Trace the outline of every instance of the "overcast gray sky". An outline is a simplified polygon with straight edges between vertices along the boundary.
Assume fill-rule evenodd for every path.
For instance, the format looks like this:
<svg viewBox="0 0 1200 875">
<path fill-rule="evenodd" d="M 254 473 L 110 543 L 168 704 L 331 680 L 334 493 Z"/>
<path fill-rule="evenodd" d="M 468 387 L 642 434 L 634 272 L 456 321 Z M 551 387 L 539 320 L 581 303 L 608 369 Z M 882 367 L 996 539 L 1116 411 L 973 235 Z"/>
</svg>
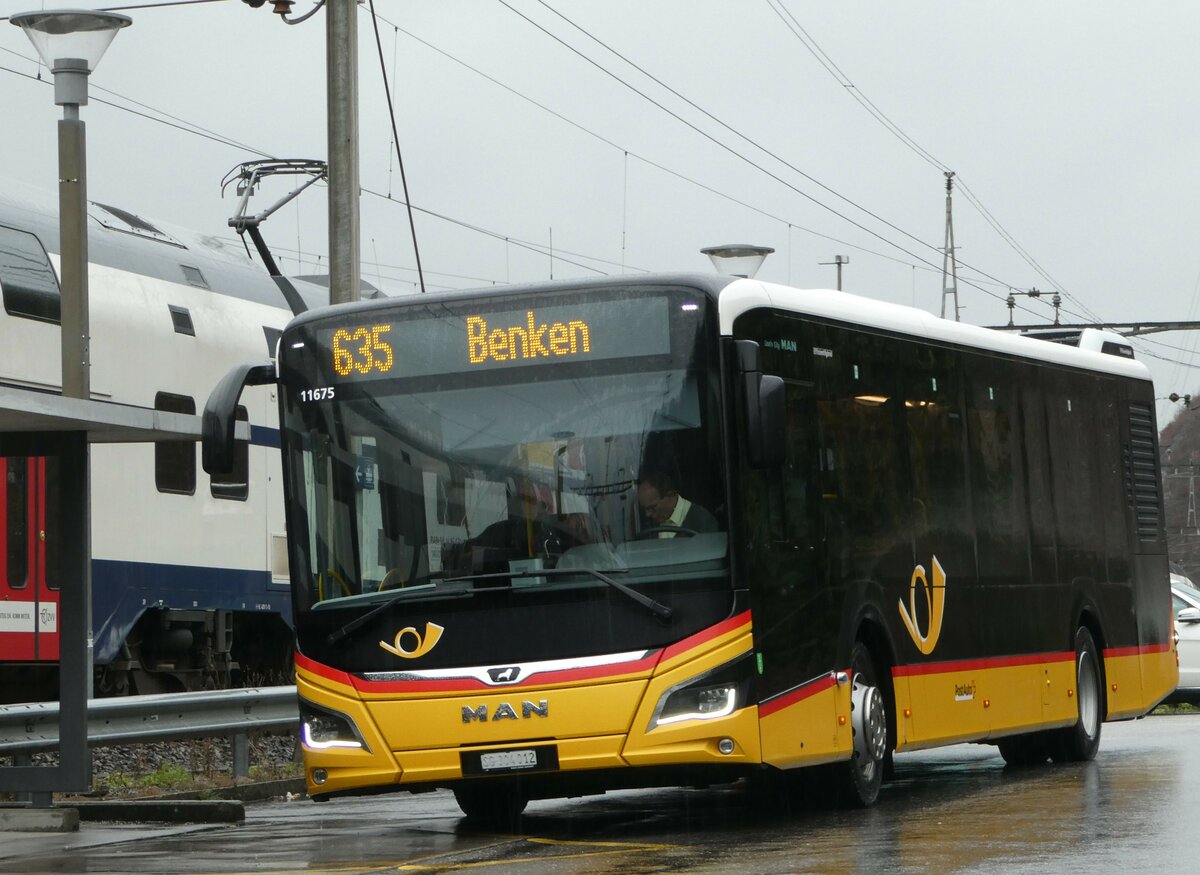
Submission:
<svg viewBox="0 0 1200 875">
<path fill-rule="evenodd" d="M 1200 3 L 1092 0 L 990 3 L 848 0 L 375 0 L 386 72 L 391 82 L 427 285 L 436 289 L 604 273 L 711 269 L 699 248 L 734 241 L 775 247 L 759 277 L 800 286 L 833 286 L 833 255 L 848 255 L 846 290 L 939 311 L 946 167 L 969 188 L 954 198 L 963 319 L 978 324 L 1005 323 L 1008 287 L 1064 293 L 1064 320 L 1092 316 L 1110 320 L 1200 318 L 1198 228 Z M 223 234 L 235 201 L 220 198 L 219 180 L 237 163 L 258 157 L 325 157 L 324 12 L 295 27 L 237 0 L 127 11 L 135 23 L 119 35 L 92 78 L 88 122 L 89 195 L 164 222 Z M 415 264 L 381 80 L 381 63 L 367 3 L 359 13 L 363 276 L 393 294 L 413 290 Z M 55 107 L 47 73 L 19 28 L 1 24 L 0 37 L 0 179 L 53 193 L 56 185 Z M 326 198 L 315 188 L 263 226 L 288 273 L 324 271 Z M 1154 373 L 1158 394 L 1200 392 L 1199 347 L 1200 332 L 1157 335 L 1137 349 Z M 0 15 L 40 8 L 116 8 L 116 3 L 0 0 Z M 1049 320 L 1051 309 L 1022 298 L 1017 322 Z M 277 182 L 252 202 L 260 210 L 286 191 Z M 916 149 L 866 110 L 864 100 L 884 115 Z M 1159 405 L 1161 425 L 1175 410 Z"/>
</svg>

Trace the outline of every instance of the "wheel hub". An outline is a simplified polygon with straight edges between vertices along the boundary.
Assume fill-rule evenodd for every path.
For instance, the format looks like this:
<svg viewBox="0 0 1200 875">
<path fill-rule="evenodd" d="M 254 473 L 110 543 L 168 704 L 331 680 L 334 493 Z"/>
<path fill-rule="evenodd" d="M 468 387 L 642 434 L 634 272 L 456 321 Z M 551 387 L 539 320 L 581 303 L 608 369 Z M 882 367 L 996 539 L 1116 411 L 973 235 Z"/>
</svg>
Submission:
<svg viewBox="0 0 1200 875">
<path fill-rule="evenodd" d="M 885 711 L 882 695 L 877 687 L 867 684 L 861 675 L 855 675 L 851 695 L 853 737 L 855 758 L 861 768 L 871 764 L 882 762 L 886 755 L 887 737 Z"/>
</svg>

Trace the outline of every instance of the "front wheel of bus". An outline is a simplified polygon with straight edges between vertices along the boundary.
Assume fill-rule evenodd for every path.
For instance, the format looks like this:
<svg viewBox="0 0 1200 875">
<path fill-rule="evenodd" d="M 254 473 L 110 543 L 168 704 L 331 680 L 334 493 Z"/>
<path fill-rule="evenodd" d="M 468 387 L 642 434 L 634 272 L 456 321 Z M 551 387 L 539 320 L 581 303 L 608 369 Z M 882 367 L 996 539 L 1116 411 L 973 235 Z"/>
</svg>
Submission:
<svg viewBox="0 0 1200 875">
<path fill-rule="evenodd" d="M 1105 707 L 1105 689 L 1102 664 L 1098 649 L 1088 628 L 1080 627 L 1075 636 L 1076 698 L 1079 711 L 1078 719 L 1073 726 L 1057 731 L 1050 746 L 1050 757 L 1057 762 L 1081 762 L 1093 759 L 1099 746 Z"/>
<path fill-rule="evenodd" d="M 455 800 L 468 820 L 474 825 L 500 830 L 516 831 L 520 818 L 527 804 L 527 799 L 520 785 L 516 782 L 496 781 L 487 781 L 479 784 L 464 785 L 454 788 Z"/>
<path fill-rule="evenodd" d="M 853 756 L 848 762 L 836 764 L 835 772 L 838 794 L 844 804 L 854 807 L 870 807 L 877 800 L 882 784 L 885 763 L 888 751 L 888 725 L 887 706 L 880 688 L 874 662 L 866 646 L 858 641 L 852 651 L 851 721 L 853 732 Z"/>
</svg>

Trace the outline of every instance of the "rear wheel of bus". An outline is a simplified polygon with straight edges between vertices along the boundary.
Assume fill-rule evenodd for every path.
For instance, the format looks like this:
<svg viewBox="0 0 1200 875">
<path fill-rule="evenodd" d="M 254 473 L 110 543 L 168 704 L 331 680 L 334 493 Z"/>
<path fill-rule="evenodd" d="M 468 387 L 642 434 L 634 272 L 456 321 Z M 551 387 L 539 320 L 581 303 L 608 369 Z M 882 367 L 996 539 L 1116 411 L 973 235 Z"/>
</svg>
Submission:
<svg viewBox="0 0 1200 875">
<path fill-rule="evenodd" d="M 1088 761 L 1094 758 L 1099 746 L 1105 709 L 1105 684 L 1099 650 L 1090 631 L 1085 627 L 1079 627 L 1075 635 L 1075 647 L 1076 699 L 1079 710 L 1078 719 L 1073 726 L 1051 733 L 1049 748 L 1050 757 L 1056 762 L 1077 762 Z"/>
</svg>

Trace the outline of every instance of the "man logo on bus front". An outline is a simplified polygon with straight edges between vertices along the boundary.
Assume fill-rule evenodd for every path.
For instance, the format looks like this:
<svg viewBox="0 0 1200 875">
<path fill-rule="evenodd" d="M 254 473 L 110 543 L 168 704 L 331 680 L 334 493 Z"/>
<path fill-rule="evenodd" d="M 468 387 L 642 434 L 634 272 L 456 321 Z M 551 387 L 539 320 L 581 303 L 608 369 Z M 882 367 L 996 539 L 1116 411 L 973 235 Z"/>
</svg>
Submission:
<svg viewBox="0 0 1200 875">
<path fill-rule="evenodd" d="M 438 642 L 445 628 L 433 622 L 427 622 L 423 636 L 413 627 L 406 627 L 397 632 L 392 645 L 384 641 L 379 641 L 379 646 L 390 653 L 402 658 L 409 659 L 418 658 L 428 653 Z M 415 648 L 409 648 L 404 645 L 403 640 L 407 635 L 411 635 L 416 642 Z"/>
<path fill-rule="evenodd" d="M 914 643 L 922 654 L 927 655 L 931 654 L 937 645 L 942 625 L 944 611 L 946 574 L 936 556 L 933 556 L 933 582 L 931 586 L 927 578 L 924 566 L 917 564 L 910 579 L 909 602 L 907 609 L 902 598 L 898 601 L 899 613 Z M 921 591 L 925 598 L 929 621 L 928 632 L 922 635 L 918 621 L 917 602 L 917 585 L 919 580 L 921 585 Z"/>
</svg>

